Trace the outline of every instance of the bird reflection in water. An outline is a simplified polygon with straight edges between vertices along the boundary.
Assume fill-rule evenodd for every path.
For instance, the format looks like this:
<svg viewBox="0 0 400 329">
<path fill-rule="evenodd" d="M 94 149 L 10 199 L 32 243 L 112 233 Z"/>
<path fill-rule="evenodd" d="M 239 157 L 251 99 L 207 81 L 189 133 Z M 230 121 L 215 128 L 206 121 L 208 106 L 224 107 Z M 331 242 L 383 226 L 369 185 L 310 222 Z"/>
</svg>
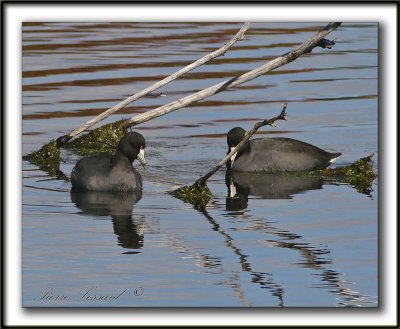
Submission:
<svg viewBox="0 0 400 329">
<path fill-rule="evenodd" d="M 134 251 L 129 251 L 124 253 L 131 254 L 135 254 L 140 252 L 136 250 L 143 247 L 144 239 L 144 217 L 136 218 L 134 219 L 132 215 L 133 205 L 141 199 L 142 191 L 118 193 L 98 192 L 87 192 L 71 190 L 71 200 L 78 208 L 82 210 L 84 214 L 96 216 L 110 216 L 112 220 L 114 232 L 117 236 L 119 246 L 126 249 L 137 249 Z"/>
<path fill-rule="evenodd" d="M 310 190 L 322 189 L 323 183 L 323 179 L 319 177 L 314 177 L 292 173 L 265 173 L 261 174 L 255 173 L 250 173 L 232 172 L 228 171 L 225 176 L 225 180 L 228 190 L 228 195 L 226 199 L 226 210 L 233 211 L 243 210 L 247 208 L 248 200 L 248 195 L 257 196 L 266 199 L 291 199 L 294 194 L 301 193 Z"/>
</svg>

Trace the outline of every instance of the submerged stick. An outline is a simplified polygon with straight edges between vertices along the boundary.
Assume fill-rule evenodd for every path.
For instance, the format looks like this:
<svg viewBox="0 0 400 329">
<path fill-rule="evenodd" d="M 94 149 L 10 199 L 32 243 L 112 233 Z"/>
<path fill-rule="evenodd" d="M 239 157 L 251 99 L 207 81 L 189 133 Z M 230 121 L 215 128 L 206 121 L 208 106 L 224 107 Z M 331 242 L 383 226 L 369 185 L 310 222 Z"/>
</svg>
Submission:
<svg viewBox="0 0 400 329">
<path fill-rule="evenodd" d="M 275 121 L 280 120 L 287 120 L 286 107 L 287 109 L 287 103 L 285 103 L 281 112 L 278 116 L 258 122 L 255 124 L 251 130 L 247 132 L 241 142 L 228 153 L 214 168 L 205 175 L 196 180 L 195 183 L 190 186 L 185 186 L 171 192 L 170 193 L 174 196 L 184 201 L 192 204 L 196 206 L 201 208 L 205 206 L 209 201 L 211 199 L 212 195 L 207 186 L 206 181 L 220 169 L 224 165 L 230 160 L 233 155 L 242 150 L 245 146 L 247 142 L 255 133 L 259 128 L 263 126 L 268 125 L 275 127 Z"/>
<path fill-rule="evenodd" d="M 169 113 L 214 95 L 229 88 L 235 87 L 245 82 L 252 80 L 277 68 L 295 60 L 302 55 L 311 51 L 315 47 L 320 45 L 321 40 L 328 34 L 342 24 L 339 21 L 334 23 L 330 23 L 310 39 L 291 51 L 279 57 L 278 57 L 263 65 L 238 77 L 233 78 L 229 80 L 215 85 L 173 102 L 136 116 L 126 120 L 125 124 L 127 127 L 131 127 Z"/>
<path fill-rule="evenodd" d="M 163 79 L 140 91 L 127 98 L 94 118 L 86 122 L 86 123 L 72 131 L 68 134 L 60 137 L 56 140 L 59 147 L 64 145 L 71 139 L 95 124 L 101 121 L 136 100 L 144 96 L 149 94 L 155 90 L 178 78 L 192 70 L 204 64 L 213 59 L 222 55 L 236 42 L 243 39 L 245 32 L 249 29 L 250 23 L 246 22 L 232 39 L 229 41 L 222 47 L 185 67 Z"/>
</svg>

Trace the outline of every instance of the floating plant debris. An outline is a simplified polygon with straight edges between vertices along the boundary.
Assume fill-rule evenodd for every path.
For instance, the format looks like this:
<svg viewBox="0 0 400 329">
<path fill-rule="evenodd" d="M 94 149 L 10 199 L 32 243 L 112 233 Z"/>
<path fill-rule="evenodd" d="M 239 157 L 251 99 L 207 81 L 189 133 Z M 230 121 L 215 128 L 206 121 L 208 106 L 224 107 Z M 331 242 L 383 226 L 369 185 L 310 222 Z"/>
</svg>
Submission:
<svg viewBox="0 0 400 329">
<path fill-rule="evenodd" d="M 359 193 L 366 194 L 370 194 L 372 190 L 372 183 L 377 176 L 377 175 L 372 166 L 372 158 L 374 154 L 370 155 L 360 159 L 348 166 L 341 167 L 335 168 L 330 168 L 318 171 L 324 178 L 337 180 L 338 181 L 344 182 L 356 188 Z"/>
<path fill-rule="evenodd" d="M 42 170 L 49 173 L 50 176 L 56 176 L 59 170 L 60 160 L 60 151 L 57 147 L 55 139 L 51 141 L 38 150 L 31 153 L 27 155 L 23 156 L 23 159 L 28 161 L 33 164 L 38 166 Z"/>
<path fill-rule="evenodd" d="M 121 138 L 125 135 L 127 131 L 124 124 L 124 119 L 116 122 L 104 125 L 67 143 L 64 147 L 68 149 L 71 149 L 75 152 L 80 155 L 85 155 L 102 152 L 113 152 L 118 144 Z"/>
<path fill-rule="evenodd" d="M 185 186 L 171 192 L 170 194 L 179 199 L 185 202 L 194 205 L 198 209 L 204 209 L 208 203 L 212 198 L 212 194 L 205 182 L 197 181 L 193 185 L 189 186 Z"/>
<path fill-rule="evenodd" d="M 102 152 L 110 152 L 114 151 L 120 139 L 125 135 L 126 131 L 123 120 L 102 126 L 65 144 L 65 148 L 71 149 L 76 153 L 80 155 L 87 155 Z M 51 141 L 38 150 L 24 156 L 23 159 L 28 161 L 33 164 L 38 166 L 42 170 L 46 172 L 51 176 L 57 176 L 60 164 L 60 151 L 55 140 L 51 140 Z"/>
</svg>

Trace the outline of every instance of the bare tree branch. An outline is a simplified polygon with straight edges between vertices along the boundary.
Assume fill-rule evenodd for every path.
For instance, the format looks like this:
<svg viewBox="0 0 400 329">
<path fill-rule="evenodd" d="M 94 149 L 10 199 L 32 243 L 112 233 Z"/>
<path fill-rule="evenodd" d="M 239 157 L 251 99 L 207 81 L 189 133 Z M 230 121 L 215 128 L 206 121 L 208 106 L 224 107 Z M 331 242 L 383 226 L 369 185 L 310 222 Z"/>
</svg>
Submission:
<svg viewBox="0 0 400 329">
<path fill-rule="evenodd" d="M 245 82 L 252 80 L 277 68 L 293 61 L 303 54 L 311 51 L 314 47 L 318 46 L 321 40 L 328 34 L 342 24 L 339 21 L 334 23 L 330 23 L 311 38 L 293 50 L 283 55 L 272 60 L 266 64 L 261 66 L 238 77 L 235 77 L 227 81 L 215 85 L 173 102 L 136 116 L 129 119 L 125 122 L 126 127 L 131 127 L 169 113 L 214 95 L 229 88 L 235 87 Z"/>
<path fill-rule="evenodd" d="M 192 70 L 204 64 L 213 59 L 222 55 L 235 43 L 240 40 L 243 40 L 245 32 L 249 29 L 250 23 L 246 22 L 232 39 L 229 41 L 222 47 L 211 53 L 210 53 L 193 63 L 170 75 L 162 80 L 136 93 L 129 97 L 92 119 L 86 122 L 86 123 L 72 131 L 68 134 L 60 137 L 57 141 L 59 146 L 62 146 L 71 139 L 95 124 L 101 121 L 136 100 L 144 96 L 149 94 L 155 90 L 178 78 Z"/>
</svg>

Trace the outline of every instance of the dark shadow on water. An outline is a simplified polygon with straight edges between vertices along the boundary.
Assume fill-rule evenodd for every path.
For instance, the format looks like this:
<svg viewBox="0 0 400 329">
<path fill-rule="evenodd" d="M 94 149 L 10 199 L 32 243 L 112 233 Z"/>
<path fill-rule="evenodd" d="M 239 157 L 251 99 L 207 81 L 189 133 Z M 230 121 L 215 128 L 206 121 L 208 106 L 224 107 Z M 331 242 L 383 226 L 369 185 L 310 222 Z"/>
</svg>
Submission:
<svg viewBox="0 0 400 329">
<path fill-rule="evenodd" d="M 127 251 L 126 254 L 131 254 L 140 253 L 136 250 L 143 248 L 144 238 L 143 228 L 144 224 L 144 217 L 137 218 L 133 219 L 133 205 L 141 199 L 142 194 L 141 192 L 119 193 L 97 192 L 91 192 L 75 191 L 71 190 L 71 201 L 85 214 L 95 216 L 111 216 L 114 232 L 117 236 L 119 246 L 128 249 L 135 249 L 135 251 Z"/>
</svg>

